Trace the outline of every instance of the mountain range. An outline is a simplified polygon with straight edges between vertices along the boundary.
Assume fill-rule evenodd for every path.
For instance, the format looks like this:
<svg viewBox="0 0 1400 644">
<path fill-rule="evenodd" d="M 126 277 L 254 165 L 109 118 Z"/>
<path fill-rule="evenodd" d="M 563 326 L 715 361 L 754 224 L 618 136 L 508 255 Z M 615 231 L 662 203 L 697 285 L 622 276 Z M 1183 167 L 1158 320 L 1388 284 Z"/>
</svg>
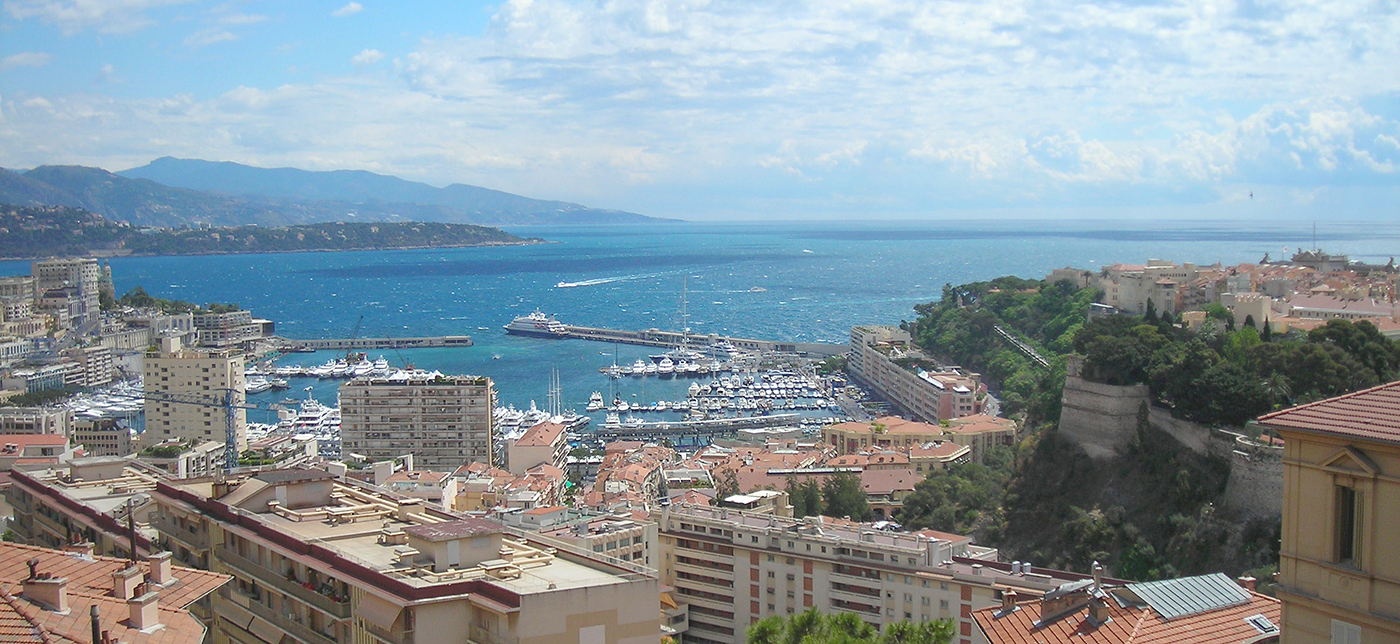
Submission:
<svg viewBox="0 0 1400 644">
<path fill-rule="evenodd" d="M 638 223 L 668 221 L 623 211 L 591 208 L 568 202 L 540 200 L 465 184 L 453 184 L 443 188 L 364 171 L 311 171 L 289 168 L 260 168 L 233 163 L 163 157 L 143 166 L 115 173 L 99 168 L 80 166 L 43 166 L 23 172 L 0 169 L 0 203 L 28 206 L 51 205 L 85 209 L 111 220 L 156 227 L 263 225 L 274 226 L 339 221 L 355 222 L 414 221 L 500 225 Z"/>
</svg>

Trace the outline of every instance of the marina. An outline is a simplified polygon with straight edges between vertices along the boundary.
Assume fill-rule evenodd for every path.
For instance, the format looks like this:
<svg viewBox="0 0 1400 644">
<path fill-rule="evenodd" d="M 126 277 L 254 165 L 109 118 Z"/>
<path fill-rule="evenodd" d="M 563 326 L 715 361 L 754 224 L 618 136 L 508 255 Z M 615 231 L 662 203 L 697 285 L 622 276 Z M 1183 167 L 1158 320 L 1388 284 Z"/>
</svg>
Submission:
<svg viewBox="0 0 1400 644">
<path fill-rule="evenodd" d="M 272 340 L 288 351 L 305 352 L 320 350 L 355 350 L 451 347 L 468 347 L 473 345 L 471 337 L 463 335 L 447 335 L 445 336 L 389 338 L 299 339 L 295 339 L 273 336 Z"/>
<path fill-rule="evenodd" d="M 780 352 L 806 357 L 821 358 L 842 354 L 848 349 L 848 345 L 816 342 L 794 342 L 731 337 L 714 334 L 694 334 L 687 332 L 668 331 L 655 328 L 633 331 L 564 324 L 553 317 L 537 310 L 529 315 L 518 317 L 504 327 L 508 334 L 559 339 L 579 339 L 624 344 L 661 347 L 680 347 L 690 345 L 706 346 L 727 345 L 740 350 L 756 352 Z"/>
</svg>

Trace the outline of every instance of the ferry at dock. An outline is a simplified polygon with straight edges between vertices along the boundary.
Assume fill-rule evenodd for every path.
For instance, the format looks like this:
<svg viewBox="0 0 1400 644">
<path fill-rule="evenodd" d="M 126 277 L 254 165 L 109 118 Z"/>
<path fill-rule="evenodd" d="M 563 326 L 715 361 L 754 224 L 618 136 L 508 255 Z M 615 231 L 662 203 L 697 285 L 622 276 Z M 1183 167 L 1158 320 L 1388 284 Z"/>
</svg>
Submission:
<svg viewBox="0 0 1400 644">
<path fill-rule="evenodd" d="M 517 317 L 504 327 L 507 334 L 549 338 L 567 338 L 569 334 L 564 324 L 558 321 L 551 315 L 546 315 L 537 309 L 529 315 Z"/>
</svg>

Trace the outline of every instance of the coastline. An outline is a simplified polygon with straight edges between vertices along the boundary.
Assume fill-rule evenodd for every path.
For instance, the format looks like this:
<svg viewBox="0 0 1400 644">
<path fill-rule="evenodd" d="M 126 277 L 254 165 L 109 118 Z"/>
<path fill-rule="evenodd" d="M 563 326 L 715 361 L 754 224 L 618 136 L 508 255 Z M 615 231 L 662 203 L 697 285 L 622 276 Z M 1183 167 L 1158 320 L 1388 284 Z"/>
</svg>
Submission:
<svg viewBox="0 0 1400 644">
<path fill-rule="evenodd" d="M 351 252 L 377 250 L 386 250 L 391 251 L 408 250 L 463 248 L 506 246 L 526 246 L 560 243 L 556 241 L 541 239 L 526 239 L 516 242 L 491 242 L 464 244 L 423 245 L 405 246 L 371 246 L 348 248 L 324 248 L 281 250 L 213 251 L 203 252 L 173 253 L 137 253 L 114 251 L 90 251 L 81 255 L 63 255 L 75 257 L 89 257 L 102 259 L 121 257 L 175 257 L 233 255 L 317 253 L 338 252 Z M 33 261 L 47 259 L 56 255 L 0 257 L 0 261 Z"/>
</svg>

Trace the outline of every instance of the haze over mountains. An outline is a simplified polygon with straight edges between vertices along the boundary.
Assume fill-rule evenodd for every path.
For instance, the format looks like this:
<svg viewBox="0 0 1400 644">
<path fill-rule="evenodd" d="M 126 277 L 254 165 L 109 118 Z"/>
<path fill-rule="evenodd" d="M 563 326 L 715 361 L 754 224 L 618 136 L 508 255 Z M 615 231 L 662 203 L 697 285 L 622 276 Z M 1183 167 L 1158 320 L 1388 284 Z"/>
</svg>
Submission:
<svg viewBox="0 0 1400 644">
<path fill-rule="evenodd" d="M 268 226 L 335 221 L 422 221 L 498 225 L 551 224 L 597 224 L 655 222 L 664 220 L 616 210 L 596 209 L 566 202 L 540 200 L 458 183 L 443 188 L 363 171 L 314 172 L 290 168 L 266 169 L 231 163 L 163 157 L 147 165 L 116 173 L 84 166 L 43 166 L 21 173 L 0 169 L 0 202 L 21 205 L 59 205 L 85 209 L 110 219 L 127 221 L 134 225 L 170 227 L 198 225 L 232 226 L 254 224 Z"/>
</svg>

